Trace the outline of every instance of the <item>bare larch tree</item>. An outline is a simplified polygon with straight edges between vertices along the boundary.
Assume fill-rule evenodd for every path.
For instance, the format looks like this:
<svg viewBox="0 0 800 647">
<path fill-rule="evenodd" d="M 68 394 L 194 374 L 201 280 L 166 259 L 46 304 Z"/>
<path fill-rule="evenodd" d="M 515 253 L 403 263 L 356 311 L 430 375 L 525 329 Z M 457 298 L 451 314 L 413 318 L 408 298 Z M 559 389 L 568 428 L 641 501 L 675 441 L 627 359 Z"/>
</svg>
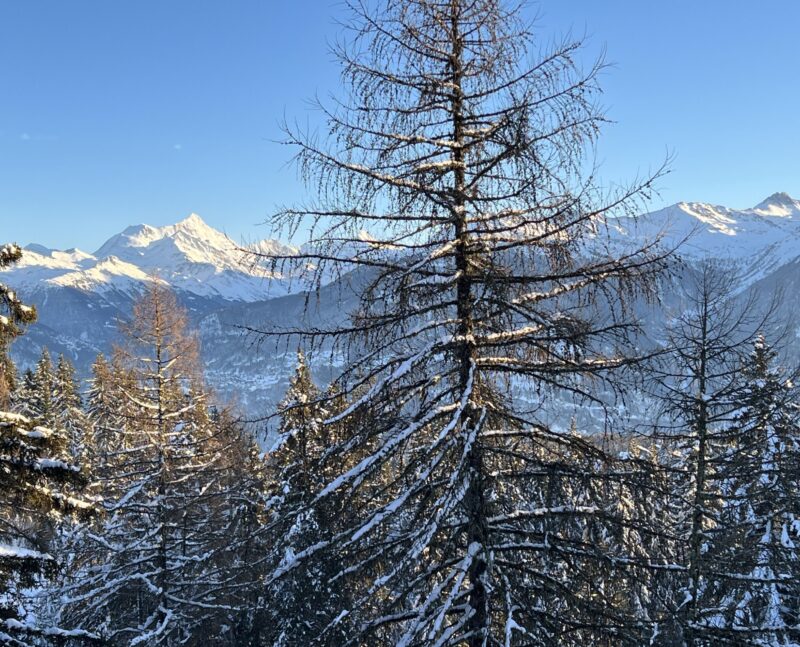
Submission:
<svg viewBox="0 0 800 647">
<path fill-rule="evenodd" d="M 334 495 L 351 501 L 343 522 L 276 564 L 273 579 L 284 576 L 321 551 L 341 567 L 336 579 L 350 602 L 331 622 L 338 634 L 347 625 L 350 644 L 465 645 L 641 644 L 642 625 L 615 604 L 598 571 L 616 563 L 606 547 L 583 532 L 592 518 L 593 537 L 604 537 L 601 526 L 616 523 L 615 504 L 604 499 L 607 456 L 586 434 L 570 432 L 570 416 L 556 414 L 565 401 L 604 403 L 600 394 L 614 391 L 613 373 L 634 361 L 626 340 L 632 327 L 624 306 L 651 287 L 666 258 L 655 243 L 633 249 L 609 244 L 606 226 L 611 216 L 635 214 L 650 191 L 654 175 L 619 190 L 600 190 L 588 158 L 605 117 L 596 105 L 598 64 L 585 70 L 577 63 L 582 40 L 566 40 L 542 52 L 519 7 L 499 0 L 413 0 L 370 2 L 353 0 L 347 38 L 334 50 L 342 65 L 344 98 L 320 106 L 331 130 L 326 142 L 289 125 L 287 143 L 297 148 L 300 172 L 319 193 L 315 202 L 283 210 L 275 219 L 285 234 L 308 230 L 310 239 L 298 255 L 272 258 L 276 271 L 311 272 L 313 285 L 334 279 L 360 287 L 360 304 L 347 326 L 259 330 L 263 338 L 301 338 L 308 350 L 332 346 L 346 360 L 334 390 L 350 404 L 323 423 L 347 429 L 321 459 L 340 471 L 315 498 L 317 504 Z"/>
<path fill-rule="evenodd" d="M 682 278 L 680 310 L 666 325 L 665 348 L 668 352 L 652 367 L 656 400 L 661 405 L 654 413 L 656 446 L 661 447 L 673 487 L 672 502 L 674 511 L 661 526 L 661 547 L 669 552 L 670 536 L 679 540 L 672 545 L 673 555 L 667 560 L 676 566 L 667 588 L 674 599 L 666 604 L 660 634 L 664 644 L 684 643 L 690 647 L 723 643 L 727 639 L 721 634 L 716 617 L 723 612 L 724 581 L 734 579 L 725 574 L 722 547 L 731 530 L 724 527 L 724 509 L 736 506 L 724 487 L 732 464 L 739 464 L 744 445 L 736 424 L 744 400 L 743 369 L 762 330 L 776 330 L 774 314 L 778 297 L 761 304 L 756 293 L 736 294 L 741 281 L 730 269 L 708 261 L 693 269 L 686 268 Z"/>
</svg>

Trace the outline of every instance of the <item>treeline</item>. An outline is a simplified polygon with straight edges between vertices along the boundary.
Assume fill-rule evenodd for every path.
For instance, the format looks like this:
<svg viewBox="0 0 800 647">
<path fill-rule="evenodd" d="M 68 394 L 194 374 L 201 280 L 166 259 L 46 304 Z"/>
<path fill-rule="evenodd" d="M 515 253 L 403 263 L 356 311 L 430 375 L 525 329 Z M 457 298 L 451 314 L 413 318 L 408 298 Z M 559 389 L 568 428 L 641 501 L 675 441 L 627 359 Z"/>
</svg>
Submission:
<svg viewBox="0 0 800 647">
<path fill-rule="evenodd" d="M 131 323 L 124 328 L 125 341 L 110 359 L 98 356 L 85 392 L 75 381 L 73 368 L 63 356 L 54 367 L 46 350 L 34 370 L 27 371 L 10 392 L 10 426 L 4 429 L 5 450 L 15 441 L 14 457 L 31 475 L 40 472 L 44 460 L 63 466 L 79 487 L 79 515 L 66 508 L 35 515 L 27 506 L 41 491 L 67 488 L 60 478 L 21 490 L 21 496 L 4 497 L 3 543 L 7 548 L 3 612 L 9 644 L 62 644 L 74 635 L 84 640 L 110 644 L 181 644 L 192 637 L 197 645 L 214 636 L 224 644 L 242 644 L 241 631 L 252 633 L 252 614 L 263 596 L 256 563 L 263 561 L 263 548 L 255 545 L 265 512 L 264 466 L 254 441 L 223 411 L 212 405 L 198 368 L 197 340 L 185 330 L 185 315 L 169 292 L 156 285 L 134 308 Z M 45 579 L 32 572 L 24 579 L 18 567 L 30 563 L 34 554 L 50 565 Z M 30 437 L 47 438 L 50 458 L 40 459 L 28 445 Z"/>
</svg>

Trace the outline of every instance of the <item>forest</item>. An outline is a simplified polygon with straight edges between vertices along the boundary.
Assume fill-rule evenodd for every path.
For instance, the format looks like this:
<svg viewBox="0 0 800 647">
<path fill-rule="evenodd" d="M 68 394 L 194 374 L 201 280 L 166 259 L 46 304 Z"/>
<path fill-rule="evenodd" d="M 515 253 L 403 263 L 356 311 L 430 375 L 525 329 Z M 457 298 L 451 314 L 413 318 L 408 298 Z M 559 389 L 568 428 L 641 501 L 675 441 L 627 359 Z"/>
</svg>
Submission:
<svg viewBox="0 0 800 647">
<path fill-rule="evenodd" d="M 18 646 L 134 645 L 491 647 L 800 646 L 800 399 L 797 368 L 783 360 L 791 332 L 774 316 L 780 293 L 764 308 L 735 296 L 738 278 L 725 266 L 682 266 L 680 249 L 658 238 L 625 245 L 608 233 L 616 219 L 637 217 L 669 166 L 620 186 L 601 183 L 591 154 L 607 120 L 599 104 L 602 59 L 587 69 L 578 63 L 582 38 L 541 42 L 515 3 L 502 0 L 352 1 L 346 37 L 332 46 L 341 68 L 341 95 L 315 104 L 329 127 L 324 135 L 287 120 L 283 132 L 309 196 L 274 213 L 273 225 L 287 236 L 308 235 L 296 254 L 242 250 L 243 260 L 307 282 L 308 311 L 323 281 L 334 275 L 342 291 L 357 291 L 359 305 L 344 324 L 323 325 L 301 317 L 290 326 L 253 326 L 242 333 L 265 352 L 279 344 L 297 351 L 295 372 L 278 410 L 262 412 L 259 435 L 234 404 L 221 401 L 206 384 L 198 339 L 174 289 L 155 279 L 120 326 L 120 344 L 96 358 L 89 380 L 79 379 L 68 357 L 43 352 L 36 366 L 18 370 L 8 355 L 15 339 L 36 325 L 37 313 L 11 285 L 0 284 L 0 644 Z M 678 276 L 687 297 L 683 311 L 642 331 L 641 304 L 659 303 L 663 281 Z M 310 365 L 324 361 L 341 368 L 327 385 L 315 382 Z M 0 269 L 18 264 L 26 252 L 14 243 L 0 247 Z"/>
</svg>

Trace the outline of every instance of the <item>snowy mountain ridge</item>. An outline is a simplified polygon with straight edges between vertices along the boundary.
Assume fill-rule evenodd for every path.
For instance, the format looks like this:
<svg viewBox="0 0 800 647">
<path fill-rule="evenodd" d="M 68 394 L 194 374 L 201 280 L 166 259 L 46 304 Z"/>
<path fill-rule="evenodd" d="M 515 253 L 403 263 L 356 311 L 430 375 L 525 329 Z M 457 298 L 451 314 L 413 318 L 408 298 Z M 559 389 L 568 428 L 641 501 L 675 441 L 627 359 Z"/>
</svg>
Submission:
<svg viewBox="0 0 800 647">
<path fill-rule="evenodd" d="M 131 226 L 110 238 L 93 254 L 73 248 L 62 251 L 49 249 L 37 244 L 27 245 L 21 264 L 6 270 L 7 281 L 22 290 L 36 291 L 49 288 L 70 287 L 86 292 L 105 293 L 111 291 L 133 294 L 149 281 L 161 280 L 178 290 L 202 297 L 217 297 L 228 301 L 247 302 L 261 301 L 299 291 L 304 283 L 281 276 L 270 277 L 266 267 L 253 266 L 239 246 L 225 234 L 205 223 L 199 215 L 193 213 L 175 224 L 159 227 L 144 224 Z M 748 284 L 780 266 L 800 257 L 800 202 L 785 193 L 775 193 L 754 207 L 741 210 L 699 202 L 681 202 L 635 219 L 623 218 L 614 221 L 611 227 L 611 238 L 649 240 L 663 234 L 666 246 L 680 246 L 679 254 L 688 261 L 710 258 L 739 265 Z M 249 246 L 265 254 L 295 254 L 298 249 L 273 239 L 266 239 Z"/>
<path fill-rule="evenodd" d="M 664 244 L 671 247 L 678 246 L 678 254 L 687 261 L 692 262 L 710 258 L 722 263 L 735 264 L 742 273 L 744 283 L 749 284 L 783 265 L 800 257 L 800 202 L 785 193 L 775 193 L 752 208 L 739 210 L 700 202 L 681 202 L 635 219 L 620 219 L 615 228 L 622 236 L 632 236 L 646 240 L 663 233 Z"/>
<path fill-rule="evenodd" d="M 265 267 L 252 267 L 232 240 L 194 215 L 165 228 L 138 224 L 112 237 L 92 254 L 77 249 L 55 250 L 29 244 L 18 266 L 0 271 L 0 281 L 14 286 L 39 312 L 39 321 L 11 347 L 20 368 L 34 364 L 45 346 L 54 354 L 65 353 L 84 377 L 98 352 L 108 353 L 118 340 L 118 323 L 129 318 L 133 301 L 150 280 L 160 280 L 174 287 L 181 303 L 188 308 L 192 325 L 199 330 L 208 382 L 222 398 L 238 401 L 244 411 L 258 415 L 270 410 L 282 396 L 295 361 L 294 348 L 253 344 L 255 340 L 244 337 L 240 326 L 265 327 L 290 327 L 306 315 L 307 302 L 302 277 L 277 277 L 269 282 Z M 775 194 L 752 208 L 742 210 L 688 201 L 633 219 L 620 219 L 608 224 L 610 243 L 630 248 L 665 231 L 664 243 L 668 248 L 686 240 L 678 250 L 689 270 L 700 260 L 713 259 L 742 278 L 739 288 L 769 294 L 780 287 L 788 294 L 800 290 L 800 202 L 784 194 Z M 312 324 L 327 328 L 348 316 L 357 306 L 357 295 L 350 284 L 342 291 L 334 281 L 313 300 Z M 264 240 L 251 245 L 264 254 L 293 254 L 298 250 L 275 240 Z M 664 283 L 665 301 L 680 308 L 682 274 Z M 787 322 L 795 318 L 793 301 L 783 300 L 780 316 Z M 322 384 L 331 377 L 332 365 L 312 367 Z M 665 314 L 642 311 L 639 315 L 655 325 Z M 367 245 L 371 237 L 364 233 L 361 238 Z"/>
<path fill-rule="evenodd" d="M 36 244 L 28 245 L 20 263 L 8 271 L 8 282 L 16 285 L 18 289 L 36 290 L 57 287 L 71 287 L 86 292 L 105 293 L 111 291 L 134 293 L 151 280 L 159 280 L 179 290 L 203 297 L 218 297 L 231 301 L 254 301 L 264 299 L 266 295 L 276 296 L 291 292 L 289 282 L 278 276 L 269 281 L 265 269 L 246 262 L 241 247 L 226 235 L 208 225 L 195 213 L 175 224 L 157 228 L 144 224 L 129 227 L 113 236 L 92 254 L 74 248 L 64 251 L 52 250 Z M 273 240 L 263 240 L 252 246 L 263 253 L 295 254 L 297 249 Z"/>
</svg>

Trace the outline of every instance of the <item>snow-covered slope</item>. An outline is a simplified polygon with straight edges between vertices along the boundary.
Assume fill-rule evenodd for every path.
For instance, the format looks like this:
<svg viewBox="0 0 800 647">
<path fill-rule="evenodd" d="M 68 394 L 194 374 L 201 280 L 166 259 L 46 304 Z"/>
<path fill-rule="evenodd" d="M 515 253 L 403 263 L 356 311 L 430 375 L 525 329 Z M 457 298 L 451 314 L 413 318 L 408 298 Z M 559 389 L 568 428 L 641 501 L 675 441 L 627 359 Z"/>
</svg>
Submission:
<svg viewBox="0 0 800 647">
<path fill-rule="evenodd" d="M 202 297 L 217 297 L 230 301 L 255 301 L 274 296 L 284 295 L 290 292 L 289 282 L 277 276 L 275 281 L 265 281 L 265 269 L 251 266 L 236 243 L 221 232 L 209 226 L 195 213 L 176 224 L 162 227 L 146 225 L 131 226 L 111 238 L 93 254 L 74 249 L 65 251 L 51 250 L 35 244 L 28 246 L 20 264 L 8 270 L 7 280 L 19 289 L 38 290 L 56 287 L 71 287 L 86 292 L 102 294 L 111 291 L 134 294 L 151 280 L 161 280 L 178 290 Z M 272 240 L 264 240 L 254 245 L 260 251 L 270 253 L 294 253 L 295 249 Z"/>
<path fill-rule="evenodd" d="M 40 319 L 11 349 L 22 368 L 35 362 L 43 346 L 70 357 L 84 376 L 98 351 L 108 352 L 117 339 L 117 324 L 128 317 L 136 294 L 155 276 L 174 287 L 200 334 L 209 382 L 223 398 L 233 398 L 249 413 L 257 416 L 269 411 L 284 393 L 294 360 L 294 349 L 286 344 L 275 347 L 242 337 L 241 324 L 256 327 L 289 326 L 302 316 L 308 304 L 304 294 L 293 294 L 304 286 L 302 279 L 290 283 L 284 276 L 269 284 L 262 270 L 245 265 L 234 242 L 195 215 L 167 227 L 133 226 L 112 237 L 92 255 L 76 249 L 60 251 L 29 244 L 18 267 L 0 272 L 0 280 L 13 286 L 39 309 Z M 778 286 L 795 291 L 800 284 L 800 202 L 784 194 L 775 194 L 751 209 L 738 210 L 701 203 L 680 203 L 635 219 L 619 219 L 610 226 L 611 242 L 629 247 L 664 232 L 667 247 L 683 242 L 678 251 L 687 262 L 687 273 L 696 261 L 712 258 L 744 276 L 740 288 L 771 294 Z M 356 286 L 339 291 L 335 283 L 325 288 L 312 302 L 311 324 L 327 328 L 356 307 Z M 663 310 L 638 313 L 644 326 L 656 329 L 670 308 L 681 308 L 680 274 L 666 283 Z M 254 244 L 261 253 L 284 254 L 296 251 L 274 239 Z M 323 382 L 331 372 L 330 363 L 313 368 Z M 791 321 L 794 303 L 787 299 L 781 318 Z"/>
<path fill-rule="evenodd" d="M 743 276 L 743 282 L 748 285 L 786 264 L 800 257 L 800 202 L 785 193 L 775 193 L 754 207 L 740 210 L 698 202 L 683 202 L 646 215 L 634 221 L 628 219 L 618 221 L 620 234 L 648 239 L 663 233 L 665 245 L 678 247 L 678 253 L 689 262 L 711 258 L 723 263 L 735 264 Z"/>
<path fill-rule="evenodd" d="M 38 291 L 46 288 L 71 287 L 86 292 L 101 294 L 112 292 L 133 294 L 155 277 L 178 290 L 197 296 L 240 302 L 262 301 L 296 292 L 304 286 L 302 281 L 289 282 L 288 277 L 277 276 L 268 281 L 266 267 L 253 267 L 235 242 L 223 233 L 209 226 L 196 213 L 173 225 L 155 227 L 145 224 L 132 226 L 113 236 L 92 255 L 77 249 L 51 250 L 35 244 L 29 245 L 21 263 L 7 271 L 6 281 L 23 290 Z M 650 239 L 663 232 L 666 246 L 680 245 L 679 253 L 688 260 L 711 258 L 736 264 L 748 283 L 759 280 L 783 265 L 800 257 L 800 202 L 784 193 L 776 193 L 753 208 L 741 210 L 697 202 L 683 202 L 635 219 L 619 219 L 614 222 L 612 236 L 628 243 L 633 238 Z M 276 240 L 262 240 L 252 246 L 267 254 L 292 254 L 297 250 Z"/>
</svg>

